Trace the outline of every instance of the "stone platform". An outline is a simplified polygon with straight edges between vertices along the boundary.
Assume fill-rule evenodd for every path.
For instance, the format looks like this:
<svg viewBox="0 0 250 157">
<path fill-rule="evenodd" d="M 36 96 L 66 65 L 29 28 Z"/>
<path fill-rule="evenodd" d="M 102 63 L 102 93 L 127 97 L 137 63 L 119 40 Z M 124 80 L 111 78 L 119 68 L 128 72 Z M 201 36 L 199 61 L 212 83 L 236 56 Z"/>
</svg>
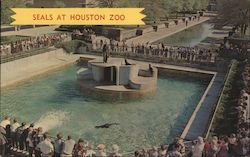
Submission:
<svg viewBox="0 0 250 157">
<path fill-rule="evenodd" d="M 77 82 L 79 86 L 83 91 L 84 93 L 92 96 L 98 99 L 113 100 L 130 99 L 134 99 L 153 96 L 156 92 L 157 86 L 157 77 L 158 73 L 157 68 L 153 67 L 149 68 L 149 66 L 141 65 L 130 60 L 126 61 L 130 64 L 125 64 L 125 60 L 120 58 L 110 58 L 107 63 L 102 63 L 104 62 L 100 59 L 95 59 L 88 62 L 88 68 L 81 68 L 77 73 Z"/>
</svg>

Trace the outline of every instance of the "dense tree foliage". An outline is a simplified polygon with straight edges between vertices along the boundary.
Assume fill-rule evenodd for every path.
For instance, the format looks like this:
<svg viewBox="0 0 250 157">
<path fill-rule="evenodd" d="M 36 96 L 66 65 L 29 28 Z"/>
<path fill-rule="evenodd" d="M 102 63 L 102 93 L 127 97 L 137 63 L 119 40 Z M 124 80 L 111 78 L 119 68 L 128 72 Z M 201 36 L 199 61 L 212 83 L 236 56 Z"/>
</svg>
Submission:
<svg viewBox="0 0 250 157">
<path fill-rule="evenodd" d="M 65 3 L 62 1 L 55 1 L 55 5 L 54 3 L 53 7 L 58 8 L 62 8 L 66 7 Z"/>
<path fill-rule="evenodd" d="M 161 17 L 165 17 L 170 15 L 171 14 L 175 14 L 179 12 L 188 12 L 195 11 L 203 9 L 207 9 L 206 8 L 208 4 L 209 0 L 158 0 L 154 1 L 150 0 L 95 0 L 99 3 L 99 7 L 141 7 L 145 8 L 145 13 L 149 19 L 153 19 L 156 20 L 160 18 Z"/>
<path fill-rule="evenodd" d="M 97 3 L 99 7 L 105 7 L 109 8 L 118 7 L 119 2 L 118 4 L 119 0 L 95 0 L 99 3 Z"/>
<path fill-rule="evenodd" d="M 25 5 L 24 0 L 1 0 L 1 24 L 8 24 L 12 22 L 12 20 L 10 16 L 14 13 L 10 10 L 10 8 L 19 7 L 25 7 Z"/>
<path fill-rule="evenodd" d="M 239 26 L 241 30 L 241 34 L 245 34 L 247 28 L 250 23 L 250 0 L 241 0 L 237 1 L 233 0 L 219 0 L 218 3 L 218 8 L 219 12 L 218 21 L 221 25 L 228 25 L 230 24 L 235 26 Z"/>
</svg>

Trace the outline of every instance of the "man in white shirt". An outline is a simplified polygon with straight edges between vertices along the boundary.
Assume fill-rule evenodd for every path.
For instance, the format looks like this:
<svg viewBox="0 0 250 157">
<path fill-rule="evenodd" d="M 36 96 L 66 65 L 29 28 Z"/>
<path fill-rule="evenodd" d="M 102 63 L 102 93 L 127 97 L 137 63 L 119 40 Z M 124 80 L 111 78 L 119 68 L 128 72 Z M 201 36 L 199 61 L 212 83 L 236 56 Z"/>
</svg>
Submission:
<svg viewBox="0 0 250 157">
<path fill-rule="evenodd" d="M 75 145 L 75 141 L 72 139 L 70 135 L 69 135 L 67 140 L 64 142 L 62 152 L 61 157 L 72 157 L 72 153 Z"/>
<path fill-rule="evenodd" d="M 63 134 L 62 133 L 58 133 L 57 136 L 57 138 L 54 142 L 54 147 L 55 151 L 54 154 L 55 152 L 54 157 L 60 157 L 61 151 L 62 153 L 63 141 Z"/>
<path fill-rule="evenodd" d="M 91 144 L 86 147 L 88 148 L 86 153 L 86 157 L 90 157 L 95 156 L 96 153 L 95 152 L 93 149 L 93 144 L 92 146 Z"/>
<path fill-rule="evenodd" d="M 12 123 L 10 127 L 11 131 L 11 134 L 12 146 L 17 147 L 17 142 L 16 133 L 16 129 L 21 126 L 18 122 L 16 118 L 14 118 L 13 123 L 13 125 Z"/>
<path fill-rule="evenodd" d="M 241 147 L 240 148 L 241 152 L 240 150 L 241 154 L 239 155 L 246 156 L 248 155 L 248 149 L 250 140 L 246 134 L 242 134 L 242 137 L 239 141 Z"/>
<path fill-rule="evenodd" d="M 2 122 L 1 121 L 0 126 L 3 126 L 1 127 L 6 128 L 7 125 L 10 125 L 10 119 L 7 115 Z"/>
<path fill-rule="evenodd" d="M 149 156 L 152 157 L 159 157 L 158 148 L 155 146 L 153 146 L 151 151 L 149 152 Z"/>
<path fill-rule="evenodd" d="M 11 132 L 15 132 L 18 127 L 20 127 L 20 125 L 17 120 L 16 117 L 13 121 L 13 125 L 12 123 L 10 128 L 11 130 Z"/>
<path fill-rule="evenodd" d="M 39 149 L 41 153 L 41 157 L 52 157 L 54 150 L 54 148 L 49 138 L 48 137 L 48 133 L 44 133 L 44 140 L 37 145 L 37 149 Z"/>
<path fill-rule="evenodd" d="M 97 147 L 97 151 L 95 156 L 98 157 L 106 157 L 107 155 L 106 156 L 105 145 L 103 144 L 99 144 Z"/>
</svg>

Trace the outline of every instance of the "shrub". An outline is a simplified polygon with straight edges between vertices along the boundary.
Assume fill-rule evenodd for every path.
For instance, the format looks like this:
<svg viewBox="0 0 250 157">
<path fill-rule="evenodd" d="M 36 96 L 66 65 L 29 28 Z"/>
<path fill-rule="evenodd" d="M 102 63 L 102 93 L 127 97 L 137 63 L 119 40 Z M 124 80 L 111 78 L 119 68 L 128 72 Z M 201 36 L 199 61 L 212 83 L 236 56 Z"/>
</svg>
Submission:
<svg viewBox="0 0 250 157">
<path fill-rule="evenodd" d="M 243 82 L 241 74 L 242 74 L 244 68 L 244 63 L 239 61 L 233 60 L 230 68 L 225 82 L 223 91 L 222 91 L 220 100 L 218 104 L 218 108 L 215 114 L 215 119 L 213 123 L 213 128 L 214 133 L 219 134 L 227 134 L 235 131 L 236 130 L 236 126 L 238 119 L 237 112 L 235 112 L 235 108 L 237 104 L 238 100 L 240 96 L 240 91 L 243 87 L 242 81 Z"/>
</svg>

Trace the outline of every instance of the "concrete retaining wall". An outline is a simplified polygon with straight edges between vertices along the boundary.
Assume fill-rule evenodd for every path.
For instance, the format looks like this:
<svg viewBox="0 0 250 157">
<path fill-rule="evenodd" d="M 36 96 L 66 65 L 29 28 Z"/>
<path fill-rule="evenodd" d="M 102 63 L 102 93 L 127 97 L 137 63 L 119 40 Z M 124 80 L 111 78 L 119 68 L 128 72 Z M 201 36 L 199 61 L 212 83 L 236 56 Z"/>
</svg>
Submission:
<svg viewBox="0 0 250 157">
<path fill-rule="evenodd" d="M 159 29 L 163 29 L 167 27 L 166 26 L 165 24 L 158 24 L 157 27 L 157 32 Z"/>
<path fill-rule="evenodd" d="M 119 81 L 120 85 L 127 85 L 129 84 L 129 80 L 130 80 L 137 76 L 138 75 L 138 71 L 139 69 L 138 65 L 123 65 L 119 67 L 119 75 L 120 75 L 119 79 L 120 79 Z"/>
<path fill-rule="evenodd" d="M 96 28 L 95 30 L 97 33 L 98 34 L 102 36 L 106 36 L 105 37 L 114 39 L 118 41 L 123 41 L 124 39 L 128 39 L 136 36 L 136 33 L 137 29 L 127 30 L 119 28 Z"/>
<path fill-rule="evenodd" d="M 142 28 L 137 29 L 137 30 L 136 34 L 139 35 L 141 35 L 151 32 L 155 31 L 154 30 L 152 26 L 149 26 L 149 27 L 141 29 Z"/>
<path fill-rule="evenodd" d="M 110 101 L 110 100 L 114 101 L 121 100 L 136 100 L 147 97 L 150 97 L 156 94 L 156 88 L 152 89 L 139 90 L 127 91 L 113 91 L 105 90 L 98 88 L 93 88 L 87 84 L 85 83 L 80 82 L 82 81 L 77 80 L 77 83 L 80 90 L 81 90 L 86 94 L 94 98 L 94 99 L 105 100 Z"/>
<path fill-rule="evenodd" d="M 122 85 L 127 85 L 129 84 L 130 76 L 132 74 L 130 74 L 132 66 L 127 65 L 123 65 L 119 67 L 119 84 Z"/>
<path fill-rule="evenodd" d="M 94 80 L 98 82 L 104 81 L 104 67 L 99 67 L 94 65 L 90 66 L 92 67 L 93 77 Z"/>
<path fill-rule="evenodd" d="M 64 53 L 63 49 L 57 49 L 48 52 L 36 55 L 30 57 L 24 58 L 9 62 L 1 64 L 1 88 L 8 86 L 13 84 L 30 78 L 50 70 L 61 67 L 67 64 L 74 62 L 74 61 L 73 57 L 69 57 L 69 55 L 65 53 Z"/>
<path fill-rule="evenodd" d="M 129 39 L 136 36 L 136 34 L 137 30 L 135 29 L 131 29 L 133 30 L 121 30 L 120 35 L 120 41 L 122 41 L 128 39 Z"/>
</svg>

